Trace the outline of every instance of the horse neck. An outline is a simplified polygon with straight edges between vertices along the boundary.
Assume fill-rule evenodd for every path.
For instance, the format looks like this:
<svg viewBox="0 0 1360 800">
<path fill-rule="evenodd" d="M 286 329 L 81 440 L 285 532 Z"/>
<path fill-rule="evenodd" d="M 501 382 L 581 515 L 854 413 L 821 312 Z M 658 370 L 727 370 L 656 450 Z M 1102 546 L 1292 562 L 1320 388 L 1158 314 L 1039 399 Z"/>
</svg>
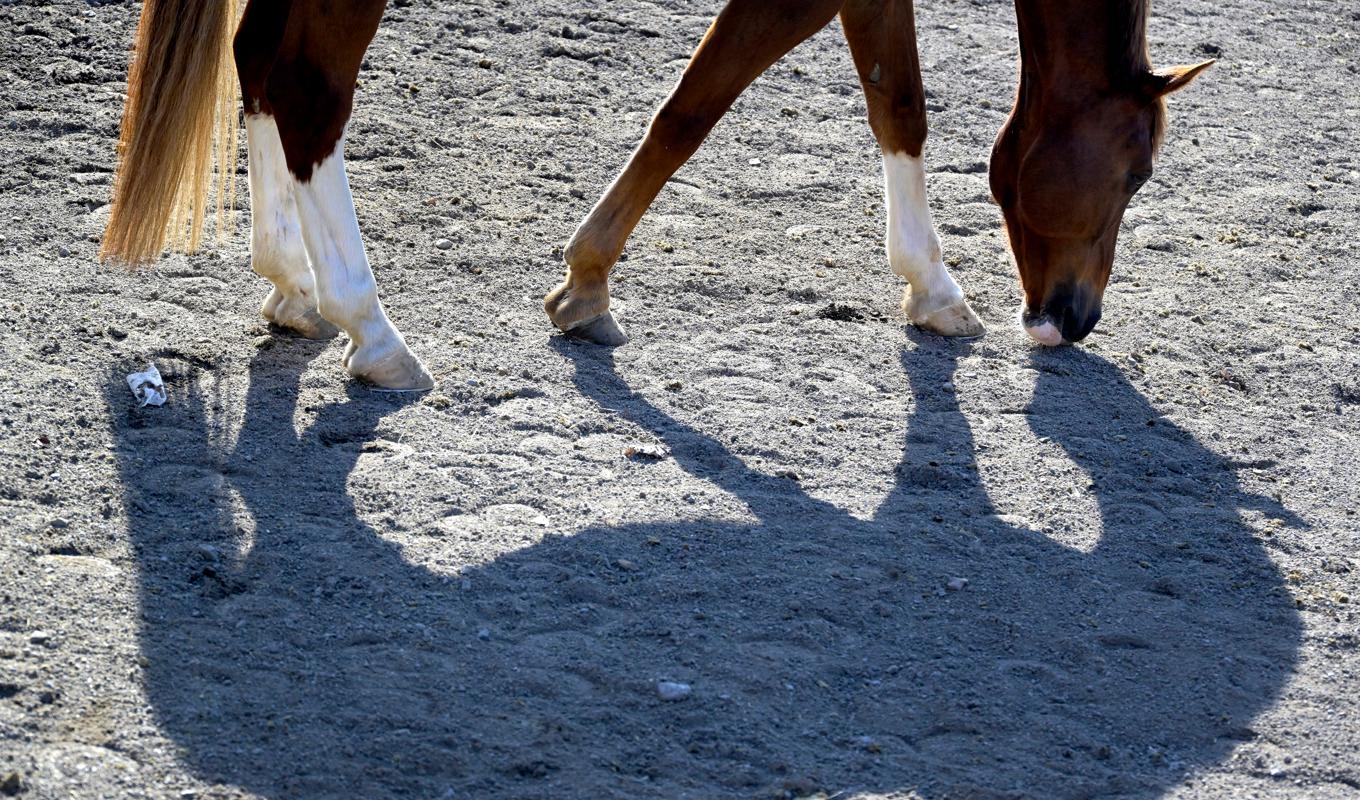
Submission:
<svg viewBox="0 0 1360 800">
<path fill-rule="evenodd" d="M 1040 98 L 1048 105 L 1069 103 L 1077 107 L 1087 102 L 1092 96 L 1120 90 L 1132 85 L 1135 78 L 1149 69 L 1146 40 L 1146 25 L 1149 0 L 1016 0 L 1021 60 L 1020 97 L 1023 105 Z"/>
</svg>

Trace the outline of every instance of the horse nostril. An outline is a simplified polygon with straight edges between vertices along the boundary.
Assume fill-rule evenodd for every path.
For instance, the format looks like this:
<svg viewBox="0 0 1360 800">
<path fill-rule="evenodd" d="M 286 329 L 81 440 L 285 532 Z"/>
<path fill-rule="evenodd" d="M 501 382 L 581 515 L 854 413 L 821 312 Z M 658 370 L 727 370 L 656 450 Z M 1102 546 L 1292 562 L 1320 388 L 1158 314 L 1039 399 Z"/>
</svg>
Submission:
<svg viewBox="0 0 1360 800">
<path fill-rule="evenodd" d="M 1023 307 L 1021 315 L 1023 325 L 1030 336 L 1040 343 L 1049 346 L 1079 342 L 1091 332 L 1101 318 L 1101 304 L 1099 295 L 1082 285 L 1063 284 L 1052 288 L 1040 308 Z"/>
<path fill-rule="evenodd" d="M 1084 339 L 1094 328 L 1101 317 L 1101 310 L 1098 303 L 1087 309 L 1083 309 L 1070 306 L 1063 310 L 1060 327 L 1064 339 L 1070 342 L 1078 342 Z"/>
</svg>

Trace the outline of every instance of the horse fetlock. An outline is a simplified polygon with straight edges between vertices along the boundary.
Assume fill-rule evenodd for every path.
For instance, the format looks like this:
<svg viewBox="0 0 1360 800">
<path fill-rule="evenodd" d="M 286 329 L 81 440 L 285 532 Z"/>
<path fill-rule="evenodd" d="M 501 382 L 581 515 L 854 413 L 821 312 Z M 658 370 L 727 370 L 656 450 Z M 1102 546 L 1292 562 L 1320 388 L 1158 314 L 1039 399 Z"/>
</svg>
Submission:
<svg viewBox="0 0 1360 800">
<path fill-rule="evenodd" d="M 924 243 L 904 243 L 896 241 L 890 235 L 888 247 L 888 257 L 891 270 L 896 274 L 909 280 L 913 285 L 928 284 L 933 288 L 934 284 L 941 283 L 940 273 L 944 273 L 943 281 L 952 281 L 942 263 L 942 251 L 937 241 Z M 925 246 L 912 246 L 921 244 Z"/>
<path fill-rule="evenodd" d="M 296 223 L 285 223 L 276 219 L 269 222 L 252 221 L 251 264 L 252 271 L 274 283 L 311 282 L 312 276 L 304 245 Z"/>
<path fill-rule="evenodd" d="M 597 208 L 577 229 L 565 248 L 563 254 L 564 262 L 576 273 L 602 272 L 607 273 L 621 254 L 626 232 L 621 236 L 606 216 L 597 222 L 600 213 Z"/>
<path fill-rule="evenodd" d="M 325 282 L 317 288 L 317 305 L 320 315 L 350 334 L 352 338 L 364 338 L 363 332 L 367 332 L 368 337 L 379 337 L 383 329 L 392 327 L 378 299 L 376 285 L 370 280 L 352 285 L 333 285 Z"/>
</svg>

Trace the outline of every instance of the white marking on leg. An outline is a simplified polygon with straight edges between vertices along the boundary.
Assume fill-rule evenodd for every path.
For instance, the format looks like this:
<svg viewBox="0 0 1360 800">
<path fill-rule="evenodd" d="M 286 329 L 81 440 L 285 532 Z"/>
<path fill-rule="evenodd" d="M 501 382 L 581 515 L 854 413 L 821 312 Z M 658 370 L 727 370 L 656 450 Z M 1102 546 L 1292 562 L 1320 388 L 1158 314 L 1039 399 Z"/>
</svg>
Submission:
<svg viewBox="0 0 1360 800">
<path fill-rule="evenodd" d="M 963 292 L 943 264 L 939 240 L 934 228 L 926 196 L 925 176 L 922 159 L 904 154 L 884 153 L 885 189 L 887 212 L 887 254 L 892 270 L 910 282 L 918 311 L 925 315 L 963 300 Z"/>
<path fill-rule="evenodd" d="M 252 236 L 251 252 L 252 268 L 259 274 L 267 278 L 286 295 L 300 294 L 314 298 L 314 280 L 308 264 L 300 229 L 292 177 L 288 170 L 277 127 L 270 115 L 250 114 L 245 117 L 248 153 L 248 170 L 251 200 Z"/>
<path fill-rule="evenodd" d="M 351 372 L 369 377 L 364 372 L 370 367 L 397 357 L 405 356 L 415 363 L 401 335 L 388 319 L 378 299 L 375 281 L 365 251 L 345 170 L 342 137 L 333 152 L 317 165 L 308 181 L 294 181 L 302 236 L 316 281 L 319 311 L 323 317 L 342 328 L 351 338 L 348 360 Z"/>
</svg>

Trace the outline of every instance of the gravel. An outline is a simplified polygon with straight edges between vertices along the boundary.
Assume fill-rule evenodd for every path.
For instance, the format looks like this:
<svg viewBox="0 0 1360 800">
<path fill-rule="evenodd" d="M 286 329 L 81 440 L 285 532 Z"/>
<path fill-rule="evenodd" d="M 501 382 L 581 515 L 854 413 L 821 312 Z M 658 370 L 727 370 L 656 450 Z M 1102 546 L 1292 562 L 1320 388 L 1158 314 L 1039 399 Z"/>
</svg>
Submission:
<svg viewBox="0 0 1360 800">
<path fill-rule="evenodd" d="M 554 336 L 539 300 L 561 275 L 561 246 L 627 157 L 718 7 L 718 2 L 394 2 L 366 62 L 347 147 L 360 220 L 388 312 L 440 382 L 428 397 L 386 397 L 348 383 L 340 363 L 345 345 L 273 336 L 256 315 L 267 288 L 249 269 L 246 191 L 224 241 L 131 276 L 92 263 L 103 222 L 136 4 L 34 1 L 0 4 L 5 219 L 0 287 L 0 687 L 0 785 L 26 798 L 619 797 L 1347 797 L 1360 782 L 1360 626 L 1357 614 L 1360 286 L 1360 132 L 1355 58 L 1360 22 L 1331 4 L 1158 0 L 1151 28 L 1156 63 L 1220 62 L 1171 104 L 1167 141 L 1154 178 L 1128 208 L 1102 324 L 1082 347 L 1038 351 L 1015 324 L 1018 290 L 984 172 L 989 147 L 1014 94 L 1015 25 L 1011 3 L 922 1 L 918 21 L 932 118 L 926 169 L 946 259 L 990 330 L 976 343 L 945 341 L 910 330 L 897 307 L 903 286 L 883 259 L 880 166 L 843 36 L 833 26 L 758 80 L 639 226 L 615 275 L 616 312 L 634 341 L 611 353 Z M 153 359 L 171 392 L 165 407 L 136 409 L 123 377 Z M 658 676 L 702 685 L 683 702 L 661 702 Z"/>
</svg>

